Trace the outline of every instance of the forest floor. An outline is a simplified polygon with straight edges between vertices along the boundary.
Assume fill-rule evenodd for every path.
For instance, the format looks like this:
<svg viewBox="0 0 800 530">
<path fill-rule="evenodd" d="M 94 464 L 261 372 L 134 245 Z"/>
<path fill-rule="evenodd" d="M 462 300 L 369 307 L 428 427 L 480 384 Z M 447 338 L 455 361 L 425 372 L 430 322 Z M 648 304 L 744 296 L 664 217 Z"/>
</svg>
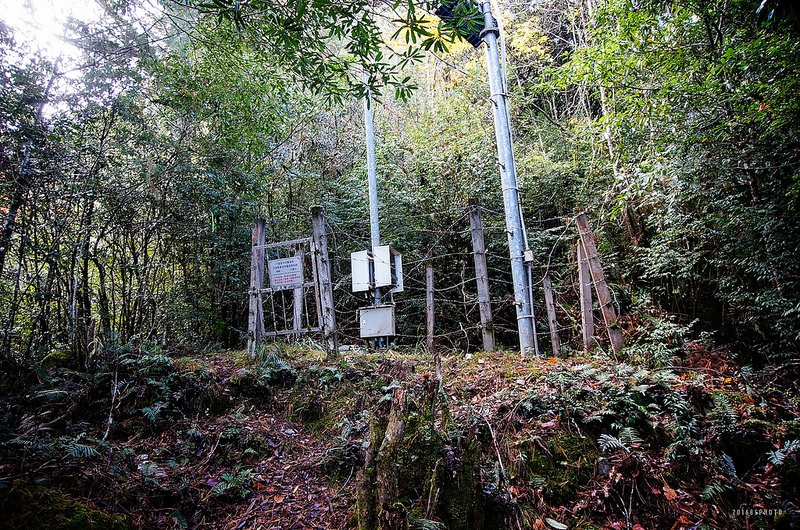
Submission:
<svg viewBox="0 0 800 530">
<path fill-rule="evenodd" d="M 440 391 L 433 359 L 421 353 L 347 351 L 331 362 L 315 348 L 272 346 L 254 363 L 239 352 L 194 353 L 136 348 L 118 351 L 91 375 L 55 366 L 39 371 L 29 385 L 7 381 L 0 403 L 0 522 L 1 528 L 246 528 L 319 529 L 391 526 L 392 517 L 411 528 L 610 528 L 614 529 L 791 528 L 800 524 L 800 401 L 796 364 L 756 371 L 737 366 L 726 353 L 691 344 L 669 365 L 654 367 L 601 355 L 561 359 L 525 358 L 506 352 L 443 356 Z"/>
</svg>

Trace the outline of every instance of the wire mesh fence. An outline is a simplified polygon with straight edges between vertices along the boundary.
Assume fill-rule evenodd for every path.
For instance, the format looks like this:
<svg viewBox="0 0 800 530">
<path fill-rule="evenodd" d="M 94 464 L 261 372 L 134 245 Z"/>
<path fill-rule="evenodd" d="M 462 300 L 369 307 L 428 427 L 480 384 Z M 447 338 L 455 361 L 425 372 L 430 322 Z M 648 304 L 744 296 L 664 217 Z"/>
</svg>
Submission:
<svg viewBox="0 0 800 530">
<path fill-rule="evenodd" d="M 396 304 L 396 335 L 391 340 L 394 345 L 420 347 L 426 343 L 426 266 L 434 268 L 434 309 L 435 313 L 434 342 L 439 350 L 474 351 L 482 348 L 476 277 L 467 205 L 453 205 L 451 209 L 428 212 L 415 218 L 405 218 L 402 224 L 389 224 L 382 234 L 382 242 L 390 244 L 403 254 L 404 290 L 389 300 Z M 532 266 L 534 313 L 542 353 L 550 352 L 549 329 L 544 310 L 543 278 L 547 273 L 553 281 L 559 338 L 567 345 L 579 345 L 581 329 L 575 256 L 576 233 L 570 219 L 549 218 L 528 220 L 528 240 L 536 258 Z M 518 348 L 516 317 L 504 214 L 496 209 L 482 208 L 482 214 L 495 337 L 499 348 Z M 340 345 L 362 345 L 366 343 L 359 335 L 358 309 L 371 304 L 370 293 L 351 293 L 350 253 L 368 248 L 369 238 L 365 230 L 358 232 L 338 225 L 335 219 L 329 219 L 327 225 L 332 260 L 336 315 Z M 424 225 L 408 233 L 408 225 L 418 224 Z"/>
<path fill-rule="evenodd" d="M 475 211 L 465 202 L 415 216 L 397 216 L 384 222 L 381 240 L 403 254 L 403 291 L 395 293 L 383 288 L 382 304 L 392 304 L 392 335 L 387 346 L 434 347 L 440 351 L 468 352 L 492 347 L 515 350 L 519 348 L 518 320 L 504 212 L 492 207 L 480 207 L 481 222 L 475 224 Z M 577 251 L 579 245 L 587 246 L 586 237 L 593 237 L 585 225 L 578 234 L 577 224 L 586 223 L 583 213 L 573 217 L 536 217 L 528 212 L 526 254 L 538 352 L 545 355 L 562 355 L 605 343 L 605 330 L 611 338 L 621 335 L 615 319 L 607 319 L 608 308 L 618 306 L 616 299 L 609 298 L 599 306 L 581 284 Z M 368 250 L 371 242 L 369 223 L 354 221 L 351 215 L 338 217 L 334 214 L 324 218 L 333 297 L 328 314 L 334 313 L 339 344 L 345 347 L 369 346 L 373 340 L 362 337 L 363 325 L 358 312 L 375 304 L 371 291 L 354 292 L 353 285 L 363 283 L 360 271 L 358 282 L 354 282 L 351 255 Z M 263 311 L 288 321 L 292 309 L 304 302 L 300 295 L 293 301 L 283 301 L 283 314 L 271 306 Z M 485 290 L 479 295 L 476 255 L 484 256 L 487 267 L 480 277 L 488 277 L 488 300 Z M 473 238 L 475 230 L 482 231 L 484 244 L 478 249 Z M 591 280 L 599 294 L 606 281 L 595 277 Z M 592 258 L 598 261 L 592 272 L 603 271 L 595 248 Z M 585 322 L 595 322 L 594 332 L 584 332 Z M 322 324 L 315 330 L 310 319 L 306 319 L 305 331 L 317 331 Z M 492 307 L 491 321 L 485 319 L 487 302 Z M 492 341 L 487 341 L 486 329 L 492 330 Z M 433 271 L 432 286 L 428 280 L 428 269 Z M 320 219 L 315 231 L 322 232 Z"/>
</svg>

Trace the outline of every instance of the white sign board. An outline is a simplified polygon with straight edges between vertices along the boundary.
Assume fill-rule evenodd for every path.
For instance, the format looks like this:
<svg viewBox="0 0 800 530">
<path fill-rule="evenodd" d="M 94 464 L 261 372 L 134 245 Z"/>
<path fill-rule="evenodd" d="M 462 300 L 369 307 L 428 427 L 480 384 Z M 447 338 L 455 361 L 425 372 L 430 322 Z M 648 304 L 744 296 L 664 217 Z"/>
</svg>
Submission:
<svg viewBox="0 0 800 530">
<path fill-rule="evenodd" d="M 268 261 L 268 266 L 270 286 L 273 290 L 278 290 L 291 289 L 302 286 L 304 282 L 303 273 L 303 260 L 302 256 L 293 256 L 293 257 L 271 260 Z"/>
</svg>

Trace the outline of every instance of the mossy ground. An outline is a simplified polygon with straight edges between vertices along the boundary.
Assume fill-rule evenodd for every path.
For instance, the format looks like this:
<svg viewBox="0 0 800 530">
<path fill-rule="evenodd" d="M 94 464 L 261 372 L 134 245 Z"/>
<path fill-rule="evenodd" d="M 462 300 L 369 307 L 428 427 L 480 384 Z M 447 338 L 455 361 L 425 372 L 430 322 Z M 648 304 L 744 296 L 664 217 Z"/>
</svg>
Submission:
<svg viewBox="0 0 800 530">
<path fill-rule="evenodd" d="M 0 492 L 0 527 L 12 530 L 86 530 L 90 529 L 105 530 L 129 530 L 129 525 L 121 515 L 105 513 L 54 489 L 18 481 L 9 487 L 6 491 Z"/>
<path fill-rule="evenodd" d="M 520 456 L 526 464 L 530 474 L 524 476 L 533 483 L 541 485 L 542 494 L 545 501 L 556 506 L 564 505 L 574 501 L 579 491 L 587 486 L 589 482 L 595 475 L 595 470 L 602 455 L 594 439 L 583 435 L 566 432 L 551 437 L 542 445 L 532 442 L 524 443 Z"/>
<path fill-rule="evenodd" d="M 450 528 L 536 527 L 548 518 L 577 528 L 666 526 L 675 529 L 701 522 L 710 526 L 743 527 L 753 522 L 736 515 L 737 506 L 768 502 L 795 507 L 798 499 L 790 478 L 794 474 L 793 459 L 776 468 L 769 463 L 769 446 L 786 442 L 796 423 L 797 402 L 775 398 L 774 388 L 762 394 L 726 358 L 724 365 L 698 369 L 690 362 L 652 368 L 627 364 L 624 359 L 575 355 L 572 359 L 522 358 L 516 353 L 495 352 L 446 357 L 442 362 L 448 416 L 429 423 L 421 407 L 426 385 L 434 377 L 432 360 L 425 355 L 398 352 L 347 354 L 327 374 L 302 383 L 324 391 L 317 394 L 319 416 L 312 423 L 334 433 L 343 425 L 354 445 L 361 448 L 380 442 L 380 429 L 392 386 L 403 386 L 411 397 L 404 447 L 395 464 L 402 483 L 412 482 L 420 485 L 401 494 L 410 522 L 418 518 L 437 521 Z M 443 473 L 443 464 L 449 457 L 470 469 L 467 475 Z M 329 374 L 357 370 L 359 378 L 332 380 Z M 439 480 L 459 485 L 446 492 Z M 371 481 L 372 468 L 364 470 L 362 480 Z M 747 459 L 730 444 L 747 448 Z M 327 370 L 314 364 L 316 374 Z M 294 388 L 295 395 L 310 396 Z M 298 368 L 309 360 L 298 359 Z"/>
</svg>

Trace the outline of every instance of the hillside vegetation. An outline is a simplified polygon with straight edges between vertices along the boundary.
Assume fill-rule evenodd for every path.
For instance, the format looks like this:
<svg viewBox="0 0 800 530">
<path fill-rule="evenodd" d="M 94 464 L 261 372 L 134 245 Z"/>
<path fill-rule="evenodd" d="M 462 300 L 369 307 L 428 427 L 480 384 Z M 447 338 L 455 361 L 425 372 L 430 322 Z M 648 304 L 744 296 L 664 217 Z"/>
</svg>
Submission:
<svg viewBox="0 0 800 530">
<path fill-rule="evenodd" d="M 525 358 L 504 352 L 443 357 L 441 392 L 430 356 L 413 352 L 349 353 L 332 364 L 318 350 L 272 346 L 255 364 L 236 352 L 170 353 L 154 349 L 122 352 L 114 370 L 89 377 L 60 367 L 42 374 L 25 401 L 6 399 L 0 454 L 4 528 L 251 528 L 277 526 L 296 528 L 791 528 L 798 523 L 800 452 L 796 367 L 756 372 L 740 369 L 724 351 L 711 351 L 692 343 L 679 363 L 653 368 L 599 355 L 564 359 Z"/>
</svg>

